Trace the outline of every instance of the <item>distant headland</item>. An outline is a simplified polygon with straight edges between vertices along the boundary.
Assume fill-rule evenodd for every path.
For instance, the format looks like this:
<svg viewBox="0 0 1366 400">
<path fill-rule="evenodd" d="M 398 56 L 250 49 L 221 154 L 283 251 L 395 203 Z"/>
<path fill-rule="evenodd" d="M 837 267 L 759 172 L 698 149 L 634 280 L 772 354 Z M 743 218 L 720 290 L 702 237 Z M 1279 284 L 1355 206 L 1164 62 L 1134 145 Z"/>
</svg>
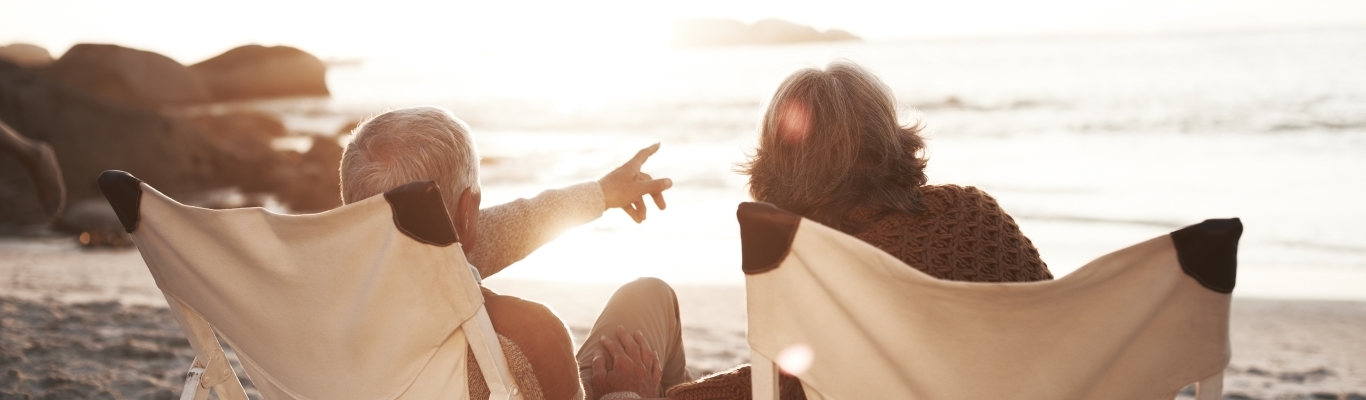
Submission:
<svg viewBox="0 0 1366 400">
<path fill-rule="evenodd" d="M 674 22 L 672 33 L 672 46 L 677 47 L 707 47 L 737 45 L 765 45 L 809 42 L 861 40 L 862 39 L 844 30 L 836 29 L 820 31 L 812 27 L 777 19 L 766 19 L 750 24 L 731 19 L 695 19 Z"/>
</svg>

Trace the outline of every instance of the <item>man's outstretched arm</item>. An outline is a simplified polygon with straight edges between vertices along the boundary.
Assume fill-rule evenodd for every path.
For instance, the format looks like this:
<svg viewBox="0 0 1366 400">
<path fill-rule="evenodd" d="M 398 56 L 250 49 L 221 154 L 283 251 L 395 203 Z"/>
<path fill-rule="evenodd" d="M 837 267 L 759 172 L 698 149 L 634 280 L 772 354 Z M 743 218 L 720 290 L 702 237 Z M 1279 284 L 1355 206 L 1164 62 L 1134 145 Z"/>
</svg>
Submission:
<svg viewBox="0 0 1366 400">
<path fill-rule="evenodd" d="M 672 186 L 670 178 L 654 179 L 639 170 L 644 162 L 659 149 L 659 143 L 641 150 L 628 162 L 595 182 L 586 182 L 559 189 L 548 190 L 530 199 L 518 199 L 508 203 L 480 210 L 479 223 L 480 239 L 469 255 L 469 262 L 477 267 L 482 276 L 489 277 L 526 256 L 571 228 L 596 220 L 608 208 L 621 208 L 638 223 L 644 221 L 646 212 L 644 198 L 647 193 L 652 196 L 658 208 L 666 208 L 662 192 Z"/>
</svg>

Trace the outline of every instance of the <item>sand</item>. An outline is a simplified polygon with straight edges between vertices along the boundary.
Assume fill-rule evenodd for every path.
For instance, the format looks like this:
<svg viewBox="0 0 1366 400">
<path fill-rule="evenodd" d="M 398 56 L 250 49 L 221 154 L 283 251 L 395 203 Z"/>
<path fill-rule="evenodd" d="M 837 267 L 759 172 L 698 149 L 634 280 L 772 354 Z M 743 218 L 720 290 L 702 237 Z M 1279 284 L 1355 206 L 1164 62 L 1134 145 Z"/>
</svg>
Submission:
<svg viewBox="0 0 1366 400">
<path fill-rule="evenodd" d="M 193 354 L 135 250 L 82 250 L 69 239 L 0 239 L 0 398 L 176 398 Z M 1225 399 L 1366 399 L 1366 302 L 1234 298 L 1231 318 L 1233 359 L 1226 371 Z M 724 369 L 747 361 L 743 288 L 731 285 L 677 285 L 689 366 L 696 375 Z M 561 283 L 493 277 L 485 284 L 496 291 L 546 303 L 566 321 L 578 341 L 584 336 L 616 284 Z"/>
</svg>

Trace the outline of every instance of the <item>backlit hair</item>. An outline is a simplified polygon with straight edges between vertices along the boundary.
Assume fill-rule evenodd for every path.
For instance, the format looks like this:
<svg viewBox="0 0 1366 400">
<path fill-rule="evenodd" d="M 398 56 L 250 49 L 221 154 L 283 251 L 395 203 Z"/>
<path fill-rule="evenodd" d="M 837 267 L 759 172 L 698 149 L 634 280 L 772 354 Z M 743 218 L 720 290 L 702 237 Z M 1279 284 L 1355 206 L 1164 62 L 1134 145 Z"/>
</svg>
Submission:
<svg viewBox="0 0 1366 400">
<path fill-rule="evenodd" d="M 849 61 L 834 61 L 824 69 L 807 68 L 797 71 L 784 80 L 769 103 L 760 128 L 759 146 L 747 162 L 740 165 L 739 171 L 750 176 L 749 186 L 752 197 L 845 232 L 860 228 L 848 218 L 850 211 L 863 206 L 882 213 L 922 213 L 920 188 L 926 181 L 924 170 L 927 160 L 923 155 L 924 142 L 919 133 L 924 128 L 920 121 L 904 127 L 898 123 L 895 99 L 886 85 L 869 71 Z"/>
<path fill-rule="evenodd" d="M 416 180 L 433 180 L 440 186 L 448 213 L 455 213 L 460 193 L 466 188 L 479 193 L 479 158 L 467 126 L 448 110 L 434 107 L 415 107 L 390 111 L 364 122 L 355 129 L 353 139 L 344 152 L 340 169 L 343 202 L 349 204 Z"/>
</svg>

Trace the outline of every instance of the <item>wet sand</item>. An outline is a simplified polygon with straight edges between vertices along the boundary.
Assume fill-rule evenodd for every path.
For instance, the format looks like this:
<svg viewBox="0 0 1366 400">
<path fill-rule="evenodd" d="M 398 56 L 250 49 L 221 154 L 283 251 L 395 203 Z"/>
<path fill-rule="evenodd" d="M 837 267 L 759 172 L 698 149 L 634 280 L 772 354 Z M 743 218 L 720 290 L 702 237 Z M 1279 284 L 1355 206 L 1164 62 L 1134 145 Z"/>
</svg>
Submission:
<svg viewBox="0 0 1366 400">
<path fill-rule="evenodd" d="M 68 239 L 0 239 L 0 398 L 24 398 L 25 393 L 37 398 L 176 398 L 193 354 L 135 250 L 80 250 Z M 1366 302 L 1282 300 L 1235 298 L 1231 318 L 1233 359 L 1226 371 L 1225 399 L 1366 399 Z M 689 366 L 698 375 L 745 363 L 743 288 L 735 285 L 677 285 Z M 615 288 L 615 284 L 563 283 L 493 278 L 485 282 L 492 290 L 545 303 L 565 320 L 580 341 Z"/>
</svg>

